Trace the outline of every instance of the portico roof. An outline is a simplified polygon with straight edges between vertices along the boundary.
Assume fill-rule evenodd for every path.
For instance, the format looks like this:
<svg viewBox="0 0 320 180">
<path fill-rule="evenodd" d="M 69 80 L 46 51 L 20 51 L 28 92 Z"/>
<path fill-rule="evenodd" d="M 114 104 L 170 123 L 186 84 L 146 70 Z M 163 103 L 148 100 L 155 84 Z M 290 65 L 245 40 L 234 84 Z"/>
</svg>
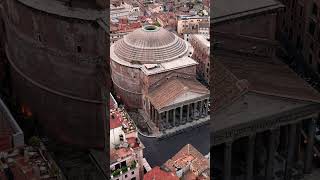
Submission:
<svg viewBox="0 0 320 180">
<path fill-rule="evenodd" d="M 286 65 L 277 59 L 267 58 L 248 57 L 232 54 L 217 54 L 215 55 L 214 68 L 214 77 L 213 85 L 215 89 L 214 93 L 215 101 L 215 111 L 217 111 L 249 91 L 260 94 L 267 95 L 295 100 L 317 103 L 320 103 L 320 94 Z"/>
<path fill-rule="evenodd" d="M 320 104 L 320 94 L 286 65 L 278 59 L 237 54 L 227 53 L 220 51 L 216 51 L 214 65 L 214 74 L 213 87 L 215 88 L 213 98 L 215 96 L 213 110 L 214 117 L 210 129 L 213 131 L 212 144 L 218 144 L 233 138 L 238 138 L 249 135 L 248 133 L 263 131 L 269 128 L 275 128 L 281 125 L 285 125 L 316 116 L 319 112 Z"/>
<path fill-rule="evenodd" d="M 154 107 L 155 109 L 160 110 L 170 106 L 174 106 L 175 104 L 179 104 L 184 102 L 193 100 L 194 99 L 201 98 L 204 96 L 208 96 L 209 98 L 209 91 L 206 87 L 196 80 L 194 79 L 187 79 L 175 77 L 169 79 L 165 82 L 159 86 L 153 89 L 148 95 L 148 97 L 151 103 Z"/>
</svg>

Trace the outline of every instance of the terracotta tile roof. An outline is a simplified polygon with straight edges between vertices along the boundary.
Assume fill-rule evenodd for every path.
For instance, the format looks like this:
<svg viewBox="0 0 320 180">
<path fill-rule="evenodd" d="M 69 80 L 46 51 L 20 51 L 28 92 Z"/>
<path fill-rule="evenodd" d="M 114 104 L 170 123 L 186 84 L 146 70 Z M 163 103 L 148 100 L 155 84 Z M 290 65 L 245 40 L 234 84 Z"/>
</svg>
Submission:
<svg viewBox="0 0 320 180">
<path fill-rule="evenodd" d="M 286 65 L 279 60 L 278 59 L 272 60 L 263 59 L 255 60 L 253 58 L 224 56 L 224 58 L 218 59 L 239 79 L 244 79 L 248 81 L 250 85 L 249 90 L 260 93 L 265 94 L 283 97 L 299 100 L 314 102 L 320 102 L 320 94 L 304 80 L 300 77 Z"/>
<path fill-rule="evenodd" d="M 110 129 L 115 129 L 113 128 L 121 127 L 122 125 L 122 118 L 121 114 L 119 114 L 116 110 L 114 113 L 110 113 Z"/>
<path fill-rule="evenodd" d="M 3 135 L 10 135 L 14 133 L 13 130 L 10 125 L 8 121 L 4 118 L 0 117 L 0 136 Z"/>
<path fill-rule="evenodd" d="M 196 80 L 191 79 L 175 78 L 170 78 L 169 80 L 159 86 L 155 89 L 150 92 L 148 96 L 151 102 L 154 106 L 157 109 L 161 109 L 167 106 L 177 98 L 187 92 L 193 92 L 201 94 L 209 94 L 209 90 L 199 82 Z"/>
<path fill-rule="evenodd" d="M 7 150 L 11 148 L 12 148 L 12 134 L 14 133 L 12 128 L 11 127 L 9 123 L 5 118 L 0 116 L 0 151 Z"/>
<path fill-rule="evenodd" d="M 269 95 L 299 100 L 314 102 L 320 102 L 320 94 L 294 72 L 286 65 L 277 59 L 273 60 L 269 58 L 262 58 L 246 57 L 239 55 L 233 55 L 229 54 L 219 55 L 216 54 L 214 65 L 214 76 L 213 85 L 215 89 L 214 92 L 214 97 L 216 97 L 215 107 L 214 111 L 231 102 L 242 94 L 248 91 Z"/>
<path fill-rule="evenodd" d="M 10 135 L 0 135 L 0 152 L 3 151 L 4 151 L 8 150 L 12 148 L 12 136 Z"/>
<path fill-rule="evenodd" d="M 169 169 L 170 171 L 175 172 L 179 169 L 182 169 L 190 165 L 190 170 L 195 176 L 199 176 L 203 172 L 209 169 L 209 160 L 204 157 L 201 153 L 190 144 L 188 144 L 185 146 L 175 155 L 164 164 L 164 167 Z"/>
<path fill-rule="evenodd" d="M 226 106 L 230 103 L 231 103 L 243 93 L 245 93 L 247 89 L 244 83 L 240 83 L 242 82 L 236 78 L 238 77 L 235 76 L 217 60 L 214 60 L 213 65 L 214 69 L 213 74 L 213 79 L 214 97 L 215 97 L 214 102 L 213 110 L 216 111 Z"/>
<path fill-rule="evenodd" d="M 133 151 L 129 148 L 121 148 L 117 149 L 111 149 L 110 152 L 110 162 L 114 162 L 118 160 L 119 159 L 123 159 L 132 155 L 133 153 Z"/>
<path fill-rule="evenodd" d="M 127 141 L 130 147 L 134 149 L 140 147 L 140 143 L 139 145 L 138 140 L 136 137 L 129 137 L 131 138 L 126 138 Z"/>
<path fill-rule="evenodd" d="M 163 171 L 165 170 L 161 170 L 159 166 L 155 166 L 157 167 L 152 168 L 152 170 L 146 173 L 144 176 L 143 180 L 179 180 L 178 175 L 177 177 L 174 173 Z"/>
</svg>

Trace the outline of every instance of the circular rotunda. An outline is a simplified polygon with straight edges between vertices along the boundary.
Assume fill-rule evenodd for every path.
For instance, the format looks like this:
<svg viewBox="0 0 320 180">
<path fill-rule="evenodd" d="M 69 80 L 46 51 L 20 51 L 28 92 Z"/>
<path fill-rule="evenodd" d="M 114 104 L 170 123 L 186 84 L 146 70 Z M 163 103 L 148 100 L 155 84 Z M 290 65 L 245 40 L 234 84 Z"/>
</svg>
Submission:
<svg viewBox="0 0 320 180">
<path fill-rule="evenodd" d="M 151 67 L 149 68 L 160 66 L 164 63 L 168 63 L 173 61 L 177 61 L 182 58 L 188 56 L 190 57 L 193 50 L 190 44 L 173 33 L 166 30 L 166 29 L 152 25 L 147 25 L 132 32 L 122 38 L 112 45 L 110 49 L 111 67 L 111 74 L 116 93 L 124 100 L 126 105 L 130 108 L 140 108 L 142 105 L 142 99 L 144 88 L 144 83 L 149 83 L 144 81 L 145 72 L 144 71 L 145 67 Z"/>
</svg>

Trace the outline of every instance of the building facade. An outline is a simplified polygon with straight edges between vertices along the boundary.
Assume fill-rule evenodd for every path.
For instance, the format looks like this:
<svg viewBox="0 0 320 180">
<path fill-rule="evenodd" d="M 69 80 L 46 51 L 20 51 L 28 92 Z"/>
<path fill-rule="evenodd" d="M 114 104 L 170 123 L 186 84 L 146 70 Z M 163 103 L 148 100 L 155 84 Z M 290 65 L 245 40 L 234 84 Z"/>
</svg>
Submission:
<svg viewBox="0 0 320 180">
<path fill-rule="evenodd" d="M 25 145 L 24 133 L 21 129 L 9 110 L 0 98 L 0 178 L 3 179 L 31 180 L 38 180 L 42 179 L 47 180 L 63 180 L 64 178 L 62 172 L 52 158 L 42 143 L 40 142 L 39 147 L 33 146 L 29 146 Z M 38 165 L 41 164 L 41 167 Z"/>
<path fill-rule="evenodd" d="M 38 2 L 27 0 L 4 0 L 0 6 L 2 15 L 1 22 L 4 22 L 5 36 L 5 51 L 10 67 L 10 73 L 13 95 L 20 105 L 28 110 L 40 123 L 47 135 L 54 138 L 60 142 L 84 148 L 104 148 L 104 132 L 106 127 L 105 118 L 106 120 L 104 94 L 107 90 L 105 77 L 106 69 L 106 52 L 107 48 L 105 18 L 109 18 L 109 13 L 94 1 L 90 3 L 78 0 L 70 3 L 63 3 L 59 0 L 50 1 L 51 8 L 47 8 L 49 0 Z M 89 7 L 83 10 L 83 6 Z"/>
<path fill-rule="evenodd" d="M 144 161 L 143 152 L 144 146 L 141 142 L 138 137 L 138 133 L 133 121 L 123 108 L 121 108 L 114 106 L 110 110 L 110 160 L 111 180 L 138 180 L 143 178 L 144 170 Z M 115 100 L 110 99 L 110 104 L 116 104 Z"/>
<path fill-rule="evenodd" d="M 302 59 L 305 65 L 306 65 L 314 72 L 319 76 L 320 74 L 320 45 L 319 41 L 320 37 L 320 30 L 319 25 L 320 15 L 320 5 L 319 1 L 310 1 L 306 0 L 292 1 L 286 1 L 280 0 L 286 7 L 284 11 L 279 14 L 278 19 L 278 30 L 279 39 L 285 44 L 291 47 L 292 54 L 300 59 Z"/>
<path fill-rule="evenodd" d="M 210 83 L 210 37 L 204 34 L 192 34 L 189 41 L 193 47 L 194 48 L 194 52 L 192 57 L 199 63 L 197 66 L 197 73 L 198 77 L 202 80 L 204 80 L 205 83 L 209 85 Z"/>
<path fill-rule="evenodd" d="M 152 122 L 160 131 L 201 118 L 207 115 L 209 92 L 203 85 L 196 80 L 196 68 L 197 62 L 191 58 L 193 51 L 191 45 L 174 34 L 160 27 L 149 25 L 131 32 L 111 46 L 111 72 L 116 94 L 120 96 L 128 108 L 137 109 L 142 109 Z"/>
<path fill-rule="evenodd" d="M 201 24 L 201 28 L 205 27 L 204 26 L 203 23 L 205 23 L 207 24 L 207 28 L 209 26 L 209 17 L 207 16 L 181 16 L 179 17 L 178 18 L 177 27 L 177 31 L 179 35 L 190 34 L 195 34 L 199 33 L 200 30 L 203 31 L 203 29 L 200 29 L 199 30 L 200 26 L 199 24 Z M 210 29 L 208 28 L 205 29 Z"/>
</svg>

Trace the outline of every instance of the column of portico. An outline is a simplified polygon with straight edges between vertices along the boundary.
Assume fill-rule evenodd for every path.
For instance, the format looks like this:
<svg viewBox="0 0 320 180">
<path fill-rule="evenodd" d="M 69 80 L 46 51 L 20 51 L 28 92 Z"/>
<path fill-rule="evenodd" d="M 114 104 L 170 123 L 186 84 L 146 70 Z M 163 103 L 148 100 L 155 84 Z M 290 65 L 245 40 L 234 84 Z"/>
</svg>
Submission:
<svg viewBox="0 0 320 180">
<path fill-rule="evenodd" d="M 174 110 L 173 108 L 173 127 L 179 124 L 179 123 L 176 122 L 176 113 L 175 115 L 176 111 L 176 107 Z"/>
<path fill-rule="evenodd" d="M 253 180 L 253 174 L 254 164 L 254 160 L 255 150 L 254 152 L 255 144 L 256 134 L 252 134 L 248 137 L 247 152 L 247 173 L 246 180 Z"/>
<path fill-rule="evenodd" d="M 204 101 L 205 100 L 201 100 L 200 102 L 199 115 L 200 118 L 203 117 Z"/>
<path fill-rule="evenodd" d="M 209 99 L 207 99 L 206 103 L 205 112 L 205 116 L 209 115 L 208 114 L 208 109 L 209 103 Z"/>
<path fill-rule="evenodd" d="M 150 102 L 150 119 L 153 123 L 155 121 L 154 118 L 154 113 L 152 104 Z"/>
<path fill-rule="evenodd" d="M 288 140 L 289 140 L 288 144 L 288 148 L 287 152 L 288 152 L 286 161 L 285 174 L 285 180 L 290 180 L 291 178 L 291 169 L 293 168 L 294 164 L 294 156 L 296 140 L 296 129 L 297 125 L 296 124 L 293 124 L 289 125 L 289 136 Z"/>
<path fill-rule="evenodd" d="M 162 116 L 164 116 L 164 112 L 161 113 L 157 113 L 158 115 L 158 121 L 160 125 L 161 123 L 164 129 L 165 127 L 164 117 Z"/>
<path fill-rule="evenodd" d="M 274 164 L 273 163 L 276 150 L 275 143 L 276 133 L 277 129 L 271 129 L 269 133 L 268 142 L 268 151 L 267 156 L 266 169 L 265 180 L 272 180 L 273 176 L 273 168 Z"/>
<path fill-rule="evenodd" d="M 158 123 L 157 118 L 156 120 L 157 112 L 155 108 L 153 108 L 153 116 L 154 122 Z"/>
<path fill-rule="evenodd" d="M 170 124 L 169 123 L 169 111 L 165 111 L 166 115 L 166 126 L 167 128 Z"/>
<path fill-rule="evenodd" d="M 311 120 L 308 120 L 308 125 L 307 140 L 307 144 L 305 154 L 304 171 L 307 175 L 308 174 L 312 172 L 312 166 L 313 154 L 314 138 L 315 132 L 316 118 L 312 118 Z"/>
<path fill-rule="evenodd" d="M 193 116 L 195 121 L 197 119 L 196 112 L 198 102 L 195 102 L 194 105 L 194 115 Z"/>
<path fill-rule="evenodd" d="M 182 124 L 183 118 L 183 106 L 181 106 L 180 109 L 180 115 L 179 120 L 180 118 L 180 124 Z"/>
<path fill-rule="evenodd" d="M 192 112 L 192 120 L 195 120 L 196 119 L 195 114 L 195 109 L 196 103 L 192 103 L 192 108 L 191 106 Z"/>
<path fill-rule="evenodd" d="M 232 158 L 232 140 L 231 142 L 227 142 L 225 143 L 224 156 L 224 180 L 231 180 L 231 174 Z"/>
<path fill-rule="evenodd" d="M 188 104 L 187 107 L 187 111 L 186 122 L 190 121 L 189 120 L 189 116 L 190 112 L 189 113 L 190 104 Z"/>
<path fill-rule="evenodd" d="M 157 111 L 154 111 L 154 113 L 155 123 L 159 125 L 159 129 L 160 131 L 163 130 L 163 125 L 161 121 L 160 122 L 159 118 L 160 120 L 159 115 Z"/>
<path fill-rule="evenodd" d="M 301 131 L 302 123 L 300 122 L 298 123 L 297 124 L 296 131 L 296 135 L 295 135 L 297 139 L 296 141 L 297 141 L 295 149 L 296 149 L 296 154 L 295 161 L 299 162 L 300 164 L 301 146 L 302 139 L 301 136 Z"/>
</svg>

